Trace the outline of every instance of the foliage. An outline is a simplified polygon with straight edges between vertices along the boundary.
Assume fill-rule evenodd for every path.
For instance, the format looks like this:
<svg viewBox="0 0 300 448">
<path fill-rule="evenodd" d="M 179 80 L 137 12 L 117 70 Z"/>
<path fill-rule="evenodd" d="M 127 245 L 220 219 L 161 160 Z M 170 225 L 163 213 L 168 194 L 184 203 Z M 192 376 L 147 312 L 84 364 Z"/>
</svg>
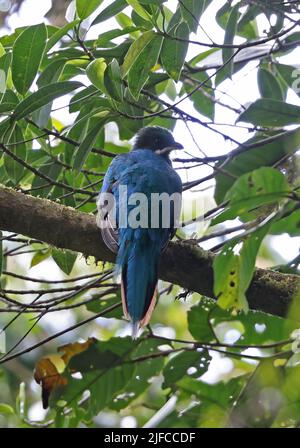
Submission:
<svg viewBox="0 0 300 448">
<path fill-rule="evenodd" d="M 105 426 L 105 416 L 114 416 L 113 424 L 119 426 L 123 417 L 132 416 L 141 427 L 174 395 L 177 401 L 172 411 L 161 418 L 159 427 L 219 427 L 226 426 L 259 427 L 299 426 L 300 388 L 298 334 L 300 323 L 299 297 L 295 299 L 287 319 L 248 309 L 247 292 L 266 236 L 287 234 L 298 237 L 300 225 L 297 153 L 300 146 L 299 105 L 291 103 L 289 94 L 299 95 L 297 67 L 283 63 L 282 58 L 299 46 L 300 38 L 295 17 L 300 8 L 292 2 L 226 2 L 216 13 L 214 19 L 222 31 L 223 42 L 199 41 L 198 35 L 203 17 L 218 3 L 213 0 L 179 0 L 173 13 L 164 0 L 111 0 L 110 5 L 103 8 L 102 0 L 75 0 L 75 16 L 64 26 L 59 27 L 43 23 L 21 28 L 0 38 L 1 91 L 0 96 L 0 183 L 21 192 L 65 205 L 86 213 L 95 213 L 95 199 L 106 171 L 113 157 L 128 150 L 128 141 L 144 125 L 162 125 L 172 130 L 177 122 L 194 125 L 200 136 L 203 128 L 233 144 L 230 150 L 210 157 L 186 154 L 175 161 L 187 170 L 206 165 L 212 171 L 207 180 L 200 176 L 184 184 L 185 191 L 214 178 L 216 205 L 213 217 L 201 236 L 179 231 L 180 237 L 195 240 L 219 238 L 214 249 L 214 299 L 190 294 L 186 302 L 173 300 L 188 294 L 175 286 L 161 285 L 162 299 L 153 321 L 153 328 L 148 327 L 136 341 L 124 336 L 119 290 L 111 267 L 23 236 L 0 231 L 1 314 L 0 322 L 7 334 L 8 349 L 0 360 L 3 368 L 0 373 L 0 426 L 36 426 L 28 411 L 40 398 L 20 381 L 20 376 L 28 385 L 34 376 L 42 388 L 42 400 L 47 412 L 41 425 L 54 427 Z M 257 85 L 260 97 L 238 107 L 219 92 L 253 61 L 257 63 Z M 243 143 L 215 120 L 221 108 L 229 113 L 228 125 L 246 130 L 247 136 Z M 49 336 L 44 317 L 71 316 L 71 323 Z M 275 269 L 297 274 L 300 261 L 299 257 Z M 25 375 L 6 369 L 6 362 L 17 357 Z M 263 16 L 270 26 L 261 34 L 258 16 Z M 217 370 L 223 361 L 231 365 L 227 372 Z M 114 29 L 102 25 L 114 17 Z M 34 269 L 46 276 L 36 278 L 29 270 Z M 89 38 L 89 30 L 99 32 L 97 38 Z M 65 110 L 66 121 L 54 112 Z M 215 375 L 214 381 L 206 381 L 212 371 Z M 50 280 L 51 269 L 58 277 Z M 231 236 L 237 221 L 237 233 Z"/>
</svg>

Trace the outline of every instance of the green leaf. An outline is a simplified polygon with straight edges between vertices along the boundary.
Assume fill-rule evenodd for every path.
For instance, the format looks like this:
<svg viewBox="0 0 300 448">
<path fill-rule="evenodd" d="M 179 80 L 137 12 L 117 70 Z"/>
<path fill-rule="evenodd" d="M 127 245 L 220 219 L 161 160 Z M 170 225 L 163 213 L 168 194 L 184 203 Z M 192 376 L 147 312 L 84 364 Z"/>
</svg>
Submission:
<svg viewBox="0 0 300 448">
<path fill-rule="evenodd" d="M 59 78 L 59 77 L 62 72 L 67 61 L 66 57 L 61 59 L 57 59 L 52 62 L 48 65 L 46 67 L 42 72 L 37 80 L 37 84 L 39 88 L 40 88 L 49 84 L 51 84 L 56 83 Z"/>
<path fill-rule="evenodd" d="M 69 112 L 71 113 L 80 111 L 82 108 L 82 101 L 84 101 L 84 106 L 85 108 L 87 102 L 92 101 L 98 92 L 98 88 L 97 90 L 93 85 L 91 85 L 81 90 L 77 93 L 76 92 L 70 101 L 69 106 Z"/>
<path fill-rule="evenodd" d="M 41 88 L 46 85 L 53 84 L 57 82 L 64 68 L 64 66 L 67 60 L 65 59 L 58 59 L 49 64 L 41 74 L 38 79 L 37 82 L 38 87 Z M 42 127 L 46 127 L 49 119 L 53 103 L 54 102 L 50 102 L 38 110 L 33 113 L 33 120 L 38 126 Z"/>
<path fill-rule="evenodd" d="M 62 28 L 58 28 L 57 30 L 48 40 L 45 50 L 46 53 L 63 37 L 80 22 L 80 19 L 77 19 L 73 21 L 68 23 L 63 27 Z"/>
<path fill-rule="evenodd" d="M 264 166 L 272 166 L 283 158 L 290 154 L 292 154 L 299 149 L 300 143 L 300 128 L 295 130 L 278 133 L 273 133 L 269 136 L 276 137 L 276 139 L 268 143 L 263 143 L 259 144 L 259 141 L 264 140 L 265 136 L 266 135 L 258 134 L 253 138 L 244 143 L 247 145 L 256 144 L 254 148 L 243 151 L 244 148 L 242 146 L 238 148 L 239 154 L 233 157 L 226 163 L 222 165 L 223 173 L 218 173 L 215 177 L 216 181 L 215 200 L 220 204 L 224 199 L 226 193 L 236 180 L 234 179 L 244 174 Z"/>
<path fill-rule="evenodd" d="M 181 0 L 180 5 L 181 14 L 183 18 L 187 23 L 191 32 L 196 32 L 199 25 L 199 20 L 204 10 L 209 2 L 206 0 Z"/>
<path fill-rule="evenodd" d="M 39 66 L 43 56 L 46 44 L 47 36 L 47 30 L 45 24 L 42 24 L 31 26 L 25 29 L 16 40 L 13 47 L 12 70 L 12 76 L 13 82 L 18 92 L 23 95 L 27 92 L 34 80 L 39 68 Z"/>
<path fill-rule="evenodd" d="M 0 77 L 1 75 L 0 82 L 0 97 L 1 103 L 3 98 L 3 97 L 6 92 L 7 87 L 10 82 L 11 70 L 10 68 L 12 56 L 10 53 L 6 53 L 0 57 Z"/>
<path fill-rule="evenodd" d="M 186 56 L 189 44 L 190 43 L 178 40 L 170 38 L 164 38 L 161 53 L 161 61 L 164 68 L 171 78 L 173 78 L 176 82 L 179 80 L 182 68 L 185 61 Z M 180 39 L 188 40 L 189 36 L 189 26 L 184 22 L 179 23 L 181 24 L 175 26 L 169 33 L 172 36 L 176 37 Z"/>
<path fill-rule="evenodd" d="M 261 360 L 257 367 L 246 384 L 241 394 L 237 398 L 230 414 L 230 420 L 228 424 L 231 427 L 264 428 L 268 428 L 272 427 L 272 423 L 279 411 L 287 405 L 286 399 L 283 395 L 283 389 L 282 389 L 284 377 L 282 367 L 277 367 L 273 358 L 269 359 Z M 255 412 L 253 412 L 253 405 L 255 408 Z M 299 395 L 296 400 L 299 401 Z M 277 396 L 277 400 L 273 399 Z M 256 418 L 259 414 L 259 419 Z"/>
<path fill-rule="evenodd" d="M 149 77 L 150 70 L 154 67 L 158 59 L 162 43 L 162 37 L 155 34 L 154 35 L 153 39 L 143 48 L 138 56 L 135 60 L 129 71 L 127 76 L 129 89 L 134 98 L 137 99 L 141 90 Z"/>
<path fill-rule="evenodd" d="M 115 18 L 118 24 L 124 29 L 135 25 L 133 21 L 129 16 L 122 12 L 120 12 Z"/>
<path fill-rule="evenodd" d="M 211 358 L 207 350 L 203 350 L 199 351 L 195 349 L 194 351 L 184 351 L 171 358 L 171 359 L 166 365 L 163 371 L 164 379 L 163 388 L 171 387 L 178 381 L 183 379 L 187 375 L 193 378 L 198 378 L 202 375 L 208 370 Z"/>
<path fill-rule="evenodd" d="M 237 24 L 239 17 L 239 10 L 240 4 L 238 3 L 232 8 L 226 27 L 224 41 L 224 45 L 232 45 L 234 41 L 234 36 L 235 38 L 237 28 Z M 233 67 L 234 65 L 233 56 L 237 49 L 231 48 L 223 48 L 222 53 L 223 64 L 227 63 L 222 72 L 222 76 L 225 72 L 231 79 L 233 72 Z"/>
<path fill-rule="evenodd" d="M 140 54 L 151 42 L 155 37 L 156 35 L 154 31 L 148 31 L 144 33 L 137 39 L 132 43 L 125 57 L 125 59 L 122 68 L 123 77 L 125 77 L 131 68 L 132 68 Z"/>
<path fill-rule="evenodd" d="M 114 318 L 121 319 L 123 315 L 122 307 L 121 306 L 121 298 L 119 293 L 115 293 L 117 294 L 111 294 L 99 299 L 98 298 L 94 300 L 89 302 L 85 305 L 88 311 L 92 312 L 97 314 L 114 305 L 115 305 L 119 304 L 120 306 L 117 308 L 107 313 L 102 317 L 109 318 Z"/>
<path fill-rule="evenodd" d="M 123 29 L 117 29 L 108 31 L 103 33 L 99 35 L 97 42 L 97 47 L 108 46 L 106 45 L 111 45 L 110 41 L 114 39 L 123 35 L 133 33 L 139 30 L 140 29 L 134 26 L 131 26 Z"/>
<path fill-rule="evenodd" d="M 121 75 L 121 71 L 118 63 L 116 59 L 113 59 L 111 63 L 107 67 L 104 73 L 104 84 L 107 92 L 111 97 L 117 101 L 122 101 L 124 93 L 123 84 Z"/>
<path fill-rule="evenodd" d="M 237 34 L 242 36 L 246 38 L 248 40 L 254 40 L 254 39 L 259 37 L 258 27 L 257 24 L 256 20 L 256 16 L 259 12 L 259 8 L 255 6 L 251 6 L 243 12 L 240 19 L 238 23 Z"/>
<path fill-rule="evenodd" d="M 100 13 L 94 20 L 92 23 L 92 26 L 96 24 L 100 23 L 110 18 L 115 16 L 123 10 L 128 5 L 126 1 L 127 0 L 116 0 L 111 4 L 109 5 L 102 11 Z"/>
<path fill-rule="evenodd" d="M 74 266 L 75 262 L 77 258 L 77 253 L 66 250 L 53 248 L 52 251 L 52 257 L 57 265 L 66 275 L 70 275 L 71 272 Z"/>
<path fill-rule="evenodd" d="M 213 100 L 215 99 L 214 91 L 212 87 L 212 83 L 210 79 L 208 79 L 208 75 L 206 71 L 193 74 L 193 79 L 199 81 L 199 85 L 199 89 L 190 95 L 191 100 L 195 109 L 200 113 L 214 121 L 215 109 L 215 104 Z M 186 82 L 184 86 L 186 92 L 189 93 L 194 89 L 195 85 L 191 85 L 190 83 Z M 203 85 L 200 86 L 203 82 Z"/>
<path fill-rule="evenodd" d="M 148 5 L 152 4 L 160 6 L 165 2 L 168 0 L 138 0 L 143 4 Z"/>
<path fill-rule="evenodd" d="M 51 178 L 51 180 L 56 181 L 61 173 L 63 168 L 62 164 L 58 163 L 54 160 L 45 154 L 45 158 L 42 163 L 40 162 L 39 168 L 39 172 Z M 33 193 L 31 194 L 46 198 L 53 189 L 53 184 L 49 185 L 49 182 L 36 174 L 32 183 Z"/>
<path fill-rule="evenodd" d="M 291 236 L 300 236 L 300 210 L 297 210 L 290 214 L 290 215 L 278 220 L 278 221 L 274 222 L 270 230 L 270 233 L 273 234 L 280 235 L 284 233 L 287 233 Z"/>
<path fill-rule="evenodd" d="M 286 86 L 291 88 L 299 97 L 300 95 L 300 83 L 299 68 L 297 68 L 293 66 L 283 64 L 276 63 L 274 66 L 280 78 L 284 82 Z"/>
<path fill-rule="evenodd" d="M 198 305 L 191 308 L 188 312 L 188 328 L 191 334 L 195 340 L 202 342 L 209 342 L 215 339 L 215 336 L 213 332 L 209 321 L 211 309 L 211 303 L 204 298 L 203 298 Z"/>
<path fill-rule="evenodd" d="M 97 122 L 88 132 L 78 148 L 76 152 L 75 157 L 73 164 L 73 168 L 79 172 L 82 168 L 93 146 L 98 135 L 102 129 L 104 125 L 107 120 L 108 119 L 104 117 L 97 120 Z"/>
<path fill-rule="evenodd" d="M 227 409 L 232 406 L 239 394 L 243 383 L 240 378 L 235 378 L 225 382 L 221 381 L 215 384 L 211 384 L 191 378 L 184 377 L 182 380 L 177 383 L 179 387 L 182 387 L 183 389 L 188 391 L 190 396 L 195 395 L 201 402 L 206 400 L 210 403 L 216 403 L 220 405 L 223 409 Z"/>
<path fill-rule="evenodd" d="M 50 257 L 52 252 L 51 248 L 49 248 L 46 250 L 37 251 L 34 255 L 31 261 L 30 268 L 31 268 L 37 265 Z"/>
<path fill-rule="evenodd" d="M 19 100 L 17 96 L 14 92 L 13 90 L 7 90 L 3 96 L 0 105 L 0 113 L 4 113 L 9 112 L 15 109 L 16 105 L 19 103 Z"/>
<path fill-rule="evenodd" d="M 276 78 L 270 71 L 263 68 L 259 68 L 258 73 L 258 86 L 260 93 L 263 98 L 269 98 L 281 101 L 283 100 L 283 95 L 280 84 Z"/>
<path fill-rule="evenodd" d="M 239 216 L 241 219 L 249 217 L 248 214 L 251 210 L 255 209 L 260 206 L 268 204 L 277 203 L 288 194 L 291 190 L 284 175 L 276 169 L 269 167 L 263 167 L 249 173 L 242 175 L 233 185 L 228 191 L 225 196 L 225 201 L 229 201 L 225 211 L 223 212 L 212 221 L 212 226 L 229 219 L 233 219 Z M 250 213 L 250 219 L 252 216 Z"/>
<path fill-rule="evenodd" d="M 73 81 L 66 81 L 64 82 L 59 82 L 52 85 L 51 84 L 43 87 L 26 98 L 20 103 L 18 105 L 13 113 L 12 118 L 16 120 L 23 118 L 29 114 L 47 104 L 55 99 L 68 93 L 82 86 L 81 82 Z"/>
<path fill-rule="evenodd" d="M 104 73 L 107 67 L 107 65 L 104 58 L 99 58 L 94 60 L 88 65 L 86 69 L 86 73 L 89 79 L 95 87 L 96 87 L 102 92 L 106 92 L 106 89 L 104 83 Z"/>
<path fill-rule="evenodd" d="M 246 315 L 244 312 L 237 312 L 233 313 L 220 308 L 214 301 L 205 298 L 201 298 L 200 302 L 189 310 L 188 317 L 189 330 L 196 341 L 203 342 L 210 342 L 215 339 L 214 334 L 215 332 L 220 342 L 226 342 L 226 335 L 229 330 L 234 329 L 240 333 L 240 338 L 244 344 L 261 344 L 272 341 L 278 341 L 286 339 L 292 330 L 286 331 L 285 326 L 286 320 L 277 316 L 269 315 L 263 312 L 259 312 L 250 310 Z M 208 318 L 210 322 L 208 326 Z"/>
<path fill-rule="evenodd" d="M 158 376 L 163 368 L 164 362 L 162 358 L 150 358 L 136 363 L 136 367 L 135 374 L 127 384 L 125 393 L 118 396 L 111 405 L 110 407 L 118 411 L 128 406 L 132 401 L 137 399 L 141 394 L 151 386 L 151 379 Z M 159 352 L 158 348 L 162 341 L 152 340 L 151 339 L 142 341 L 133 352 L 131 358 L 135 359 L 155 353 Z"/>
<path fill-rule="evenodd" d="M 84 352 L 73 357 L 69 365 L 71 372 L 79 372 L 83 375 L 81 380 L 75 379 L 69 376 L 67 386 L 62 389 L 59 394 L 59 398 L 66 401 L 69 406 L 76 406 L 76 402 L 85 390 L 90 390 L 91 395 L 89 401 L 89 410 L 93 415 L 97 415 L 100 411 L 114 401 L 118 395 L 122 393 L 136 371 L 134 363 L 124 363 L 124 361 L 136 347 L 131 338 L 113 338 L 107 341 L 100 341 L 92 345 Z"/>
<path fill-rule="evenodd" d="M 264 127 L 270 126 L 271 127 L 280 127 L 292 124 L 300 123 L 300 107 L 281 101 L 270 99 L 259 99 L 253 103 L 238 117 L 237 122 L 241 121 Z"/>
<path fill-rule="evenodd" d="M 141 6 L 139 1 L 137 0 L 126 0 L 128 4 L 129 5 L 133 8 L 136 13 L 145 20 L 147 21 L 151 20 L 151 17 L 147 11 Z"/>
<path fill-rule="evenodd" d="M 232 308 L 247 312 L 249 308 L 245 294 L 251 282 L 255 266 L 257 253 L 262 240 L 268 231 L 270 225 L 265 225 L 263 228 L 255 232 L 244 240 L 238 254 L 237 251 L 237 246 L 240 242 L 235 240 L 228 243 L 223 247 L 220 253 L 215 258 L 213 263 L 214 279 L 214 294 L 218 299 L 218 304 L 221 308 L 226 309 Z"/>
<path fill-rule="evenodd" d="M 88 125 L 88 120 L 82 120 L 78 122 L 75 121 L 74 125 L 69 130 L 67 134 L 67 135 L 71 140 L 80 141 L 85 137 Z M 64 156 L 64 160 L 67 164 L 71 165 L 73 162 L 74 150 L 74 146 L 70 143 L 66 143 L 65 147 Z"/>
<path fill-rule="evenodd" d="M 3 242 L 2 237 L 3 239 L 3 234 L 1 230 L 0 231 L 0 278 L 1 278 L 3 263 Z"/>
<path fill-rule="evenodd" d="M 100 6 L 103 1 L 104 0 L 76 0 L 76 10 L 78 15 L 80 19 L 84 19 L 88 17 Z"/>
<path fill-rule="evenodd" d="M 4 403 L 0 403 L 0 414 L 7 416 L 14 415 L 15 413 L 13 407 L 9 405 Z"/>
<path fill-rule="evenodd" d="M 24 142 L 24 138 L 23 133 L 21 128 L 16 124 L 9 140 L 9 150 L 19 158 L 25 161 L 27 157 L 27 152 L 26 143 Z M 7 173 L 11 181 L 16 185 L 22 178 L 24 174 L 24 167 L 19 162 L 15 160 L 8 154 L 4 154 L 4 166 Z"/>
</svg>

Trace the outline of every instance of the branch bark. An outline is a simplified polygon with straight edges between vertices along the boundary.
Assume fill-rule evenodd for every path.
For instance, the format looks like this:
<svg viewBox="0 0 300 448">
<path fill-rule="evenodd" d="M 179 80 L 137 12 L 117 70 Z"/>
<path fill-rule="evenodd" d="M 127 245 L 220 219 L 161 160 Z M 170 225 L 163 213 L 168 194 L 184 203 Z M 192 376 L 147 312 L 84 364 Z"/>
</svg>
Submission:
<svg viewBox="0 0 300 448">
<path fill-rule="evenodd" d="M 31 238 L 41 240 L 51 245 L 93 256 L 98 260 L 113 262 L 116 258 L 105 246 L 93 215 L 78 212 L 70 207 L 66 207 L 48 200 L 38 198 L 23 194 L 12 189 L 0 186 L 0 229 L 25 235 Z M 187 289 L 213 298 L 213 273 L 212 268 L 213 254 L 189 243 L 179 242 L 171 242 L 161 258 L 159 273 L 160 278 L 166 281 L 177 284 Z M 285 316 L 289 306 L 299 287 L 299 276 L 281 273 L 263 269 L 257 269 L 247 293 L 247 297 L 251 309 L 263 311 L 274 315 Z"/>
</svg>

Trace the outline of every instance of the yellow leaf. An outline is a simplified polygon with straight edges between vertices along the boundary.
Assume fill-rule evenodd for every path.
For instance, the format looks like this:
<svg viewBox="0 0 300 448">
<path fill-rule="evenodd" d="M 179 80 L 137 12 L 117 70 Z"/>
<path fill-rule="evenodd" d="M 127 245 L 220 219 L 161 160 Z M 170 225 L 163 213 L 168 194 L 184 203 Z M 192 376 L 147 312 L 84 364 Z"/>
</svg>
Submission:
<svg viewBox="0 0 300 448">
<path fill-rule="evenodd" d="M 42 400 L 44 409 L 48 408 L 49 396 L 53 390 L 59 387 L 67 385 L 68 381 L 66 377 L 62 376 L 65 370 L 72 357 L 87 350 L 90 346 L 96 342 L 96 338 L 89 338 L 87 341 L 82 343 L 78 342 L 67 344 L 58 348 L 58 351 L 63 353 L 61 354 L 51 354 L 39 360 L 35 366 L 34 377 L 35 381 L 42 386 Z"/>
</svg>

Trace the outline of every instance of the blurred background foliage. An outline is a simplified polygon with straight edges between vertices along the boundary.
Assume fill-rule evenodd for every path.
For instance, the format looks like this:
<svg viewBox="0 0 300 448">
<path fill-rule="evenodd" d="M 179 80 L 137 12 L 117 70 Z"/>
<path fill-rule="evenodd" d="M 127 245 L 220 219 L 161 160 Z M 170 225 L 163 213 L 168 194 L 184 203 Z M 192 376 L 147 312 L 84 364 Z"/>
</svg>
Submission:
<svg viewBox="0 0 300 448">
<path fill-rule="evenodd" d="M 0 427 L 298 427 L 300 416 L 299 297 L 295 297 L 287 318 L 247 310 L 246 292 L 256 265 L 298 275 L 299 264 L 299 164 L 297 152 L 300 146 L 299 70 L 296 64 L 287 61 L 296 60 L 300 37 L 298 2 L 186 0 L 52 1 L 42 23 L 10 29 L 12 17 L 20 14 L 27 0 L 4 0 L 0 2 L 2 29 L 0 40 L 0 70 L 5 74 L 0 93 L 1 134 L 0 183 L 23 193 L 55 201 L 87 213 L 96 213 L 95 200 L 108 165 L 116 154 L 128 151 L 134 134 L 144 125 L 162 125 L 177 133 L 177 140 L 194 144 L 194 149 L 175 155 L 175 165 L 184 182 L 186 208 L 184 222 L 196 217 L 192 204 L 192 197 L 199 201 L 207 219 L 179 230 L 176 238 L 189 240 L 216 253 L 214 265 L 214 292 L 218 302 L 164 282 L 159 283 L 160 298 L 151 323 L 137 341 L 130 340 L 128 324 L 122 317 L 119 288 L 111 266 L 82 255 L 54 248 L 40 241 L 7 232 L 0 233 L 1 276 L 0 339 Z M 240 104 L 234 97 L 236 75 L 255 70 L 255 86 L 250 86 L 259 96 L 250 104 Z M 217 23 L 219 34 L 213 40 L 207 25 L 209 21 Z M 208 132 L 207 138 L 197 138 L 202 129 Z"/>
</svg>

